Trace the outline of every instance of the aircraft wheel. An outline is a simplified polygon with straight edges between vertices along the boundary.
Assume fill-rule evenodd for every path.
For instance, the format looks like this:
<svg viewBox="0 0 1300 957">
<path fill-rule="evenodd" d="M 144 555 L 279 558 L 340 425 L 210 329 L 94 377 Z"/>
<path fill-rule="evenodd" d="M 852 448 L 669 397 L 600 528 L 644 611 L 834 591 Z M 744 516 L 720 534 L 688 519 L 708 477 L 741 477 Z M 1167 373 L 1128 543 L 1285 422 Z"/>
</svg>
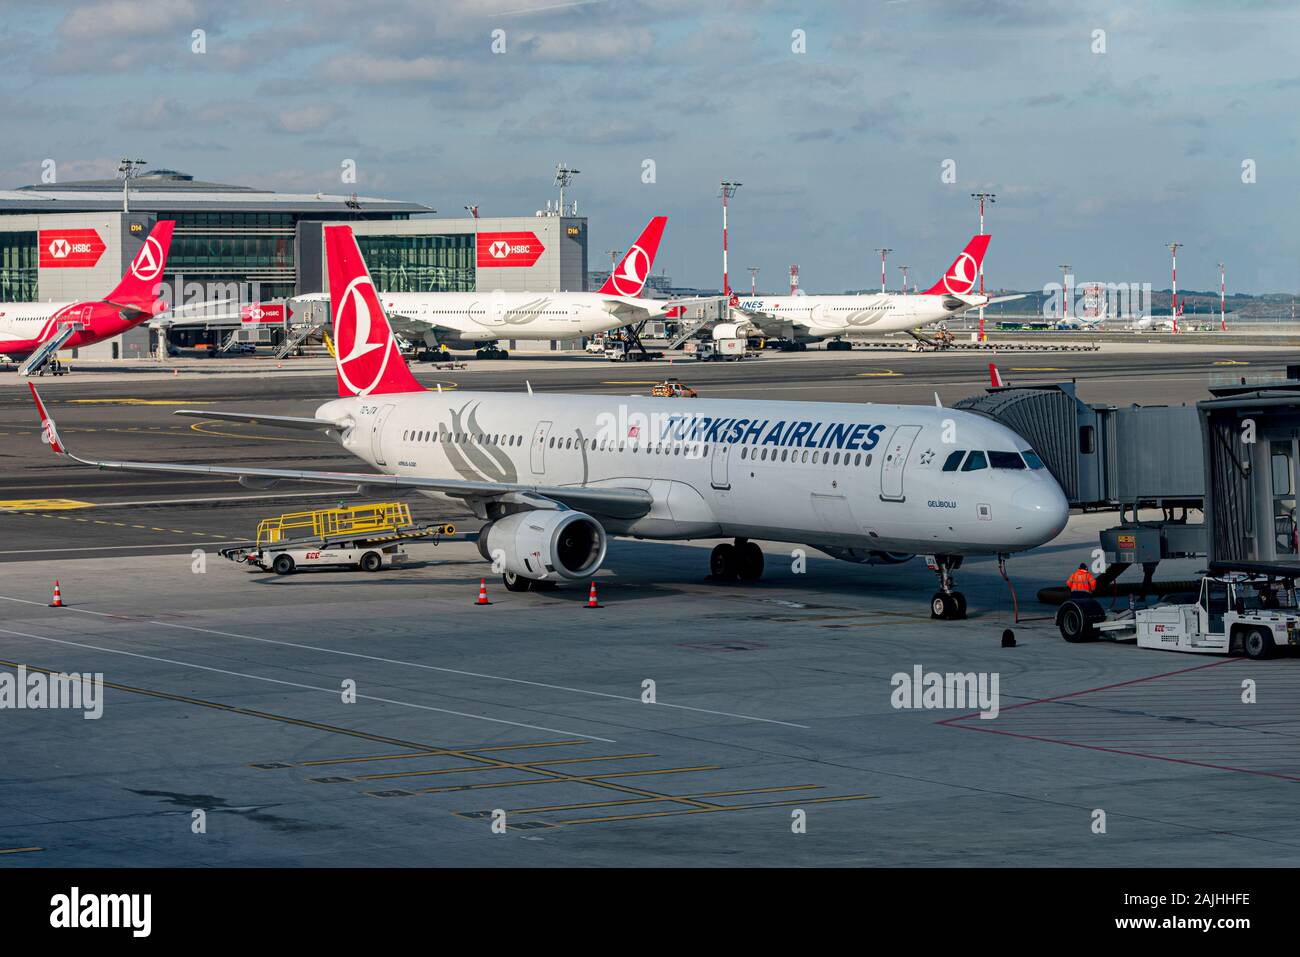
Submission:
<svg viewBox="0 0 1300 957">
<path fill-rule="evenodd" d="M 955 600 L 955 610 L 954 619 L 963 620 L 966 618 L 967 608 L 967 602 L 963 593 L 959 592 L 953 592 L 951 597 Z"/>
<path fill-rule="evenodd" d="M 509 358 L 509 350 L 499 350 L 497 358 L 501 359 L 505 359 Z"/>
<path fill-rule="evenodd" d="M 383 563 L 381 554 L 374 551 L 367 551 L 361 558 L 359 564 L 361 569 L 368 572 L 377 572 L 381 570 Z"/>
<path fill-rule="evenodd" d="M 1274 642 L 1271 634 L 1268 630 L 1255 628 L 1248 631 L 1243 635 L 1242 642 L 1243 650 L 1247 656 L 1253 660 L 1262 660 L 1271 657 L 1274 651 Z"/>
<path fill-rule="evenodd" d="M 759 580 L 762 576 L 764 569 L 764 556 L 762 550 L 757 544 L 748 541 L 736 546 L 737 562 L 737 573 L 742 580 L 750 582 Z"/>
<path fill-rule="evenodd" d="M 287 575 L 293 573 L 295 569 L 295 563 L 293 558 L 286 554 L 280 554 L 274 560 L 272 564 L 272 570 L 279 575 Z"/>
<path fill-rule="evenodd" d="M 733 581 L 737 576 L 737 550 L 733 544 L 723 543 L 713 549 L 710 558 L 710 576 L 716 580 Z"/>
<path fill-rule="evenodd" d="M 936 619 L 951 620 L 957 618 L 957 603 L 953 595 L 941 591 L 934 594 L 931 603 L 931 617 Z"/>
<path fill-rule="evenodd" d="M 503 575 L 503 582 L 506 589 L 512 592 L 526 592 L 532 590 L 535 584 L 533 580 L 521 575 L 506 571 Z"/>
</svg>

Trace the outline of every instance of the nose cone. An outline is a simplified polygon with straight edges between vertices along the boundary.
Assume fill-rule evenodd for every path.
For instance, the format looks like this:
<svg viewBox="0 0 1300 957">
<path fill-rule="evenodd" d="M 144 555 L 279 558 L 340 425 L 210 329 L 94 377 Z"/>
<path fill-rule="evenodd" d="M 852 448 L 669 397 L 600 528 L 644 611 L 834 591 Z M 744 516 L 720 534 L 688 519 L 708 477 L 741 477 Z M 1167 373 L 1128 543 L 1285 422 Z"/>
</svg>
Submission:
<svg viewBox="0 0 1300 957">
<path fill-rule="evenodd" d="M 1056 481 L 1044 474 L 1018 489 L 1013 498 L 1019 548 L 1031 548 L 1049 542 L 1063 531 L 1067 523 L 1069 510 L 1068 502 Z"/>
</svg>

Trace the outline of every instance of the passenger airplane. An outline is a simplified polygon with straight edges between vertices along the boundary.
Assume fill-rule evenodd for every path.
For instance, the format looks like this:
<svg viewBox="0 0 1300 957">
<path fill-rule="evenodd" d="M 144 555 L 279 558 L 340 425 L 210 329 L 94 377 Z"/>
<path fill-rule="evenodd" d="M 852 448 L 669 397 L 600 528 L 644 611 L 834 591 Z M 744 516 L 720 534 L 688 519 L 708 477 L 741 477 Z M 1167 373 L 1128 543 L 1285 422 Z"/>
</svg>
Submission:
<svg viewBox="0 0 1300 957">
<path fill-rule="evenodd" d="M 867 333 L 878 334 L 903 331 L 920 338 L 914 330 L 931 323 L 950 318 L 971 308 L 1023 297 L 1015 296 L 992 298 L 976 293 L 980 269 L 991 236 L 986 234 L 973 237 L 939 281 L 921 295 L 880 294 L 815 296 L 807 295 L 743 298 L 733 294 L 730 304 L 733 311 L 746 319 L 767 337 L 787 340 L 792 348 L 803 348 L 810 341 L 832 338 L 829 349 L 848 349 L 851 345 L 842 337 Z"/>
<path fill-rule="evenodd" d="M 558 581 L 588 579 L 604 564 L 608 535 L 660 540 L 733 539 L 712 549 L 709 570 L 720 580 L 759 578 L 764 556 L 754 539 L 810 545 L 838 559 L 865 564 L 896 564 L 920 552 L 931 556 L 940 581 L 930 607 L 935 618 L 963 618 L 966 600 L 954 588 L 952 573 L 967 555 L 1003 555 L 1045 544 L 1063 531 L 1069 509 L 1059 486 L 1024 439 L 987 417 L 942 407 L 753 400 L 721 400 L 425 390 L 405 366 L 349 227 L 327 226 L 325 232 L 332 305 L 339 398 L 323 403 L 312 418 L 182 409 L 176 414 L 322 432 L 380 471 L 376 474 L 217 465 L 73 459 L 101 469 L 231 476 L 250 488 L 301 480 L 370 489 L 410 489 L 463 502 L 484 522 L 478 548 L 515 592 Z M 33 386 L 45 441 L 59 454 L 71 456 Z"/>
<path fill-rule="evenodd" d="M 664 300 L 640 298 L 654 261 L 667 218 L 656 215 L 597 292 L 392 292 L 378 293 L 395 333 L 411 341 L 422 341 L 431 348 L 476 349 L 479 358 L 507 358 L 508 352 L 497 345 L 500 340 L 566 340 L 592 335 L 663 315 L 671 306 Z"/>
<path fill-rule="evenodd" d="M 33 371 L 45 361 L 58 362 L 54 357 L 59 350 L 83 347 L 120 334 L 169 308 L 158 296 L 158 289 L 169 250 L 175 222 L 163 220 L 157 222 L 120 282 L 103 300 L 72 302 L 0 303 L 0 353 L 14 362 L 30 356 L 23 371 Z"/>
</svg>

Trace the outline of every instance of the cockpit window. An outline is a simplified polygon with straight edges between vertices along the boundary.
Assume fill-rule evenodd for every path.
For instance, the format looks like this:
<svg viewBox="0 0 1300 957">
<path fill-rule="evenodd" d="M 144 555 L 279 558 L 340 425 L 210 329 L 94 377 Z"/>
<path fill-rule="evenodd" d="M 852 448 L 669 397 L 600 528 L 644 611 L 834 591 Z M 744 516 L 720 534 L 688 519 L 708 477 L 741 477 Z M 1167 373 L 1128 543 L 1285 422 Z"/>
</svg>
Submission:
<svg viewBox="0 0 1300 957">
<path fill-rule="evenodd" d="M 991 451 L 988 454 L 990 466 L 996 469 L 1010 469 L 1021 470 L 1025 468 L 1025 464 L 1017 452 Z"/>
<path fill-rule="evenodd" d="M 961 468 L 961 471 L 966 472 L 981 470 L 987 467 L 987 460 L 984 451 L 972 451 Z"/>
<path fill-rule="evenodd" d="M 1030 469 L 1042 469 L 1046 466 L 1038 455 L 1033 451 L 1028 449 L 1021 452 L 1022 457 Z"/>
<path fill-rule="evenodd" d="M 957 471 L 963 457 L 966 453 L 965 450 L 958 450 L 951 453 L 947 458 L 941 470 L 945 472 L 952 472 Z"/>
</svg>

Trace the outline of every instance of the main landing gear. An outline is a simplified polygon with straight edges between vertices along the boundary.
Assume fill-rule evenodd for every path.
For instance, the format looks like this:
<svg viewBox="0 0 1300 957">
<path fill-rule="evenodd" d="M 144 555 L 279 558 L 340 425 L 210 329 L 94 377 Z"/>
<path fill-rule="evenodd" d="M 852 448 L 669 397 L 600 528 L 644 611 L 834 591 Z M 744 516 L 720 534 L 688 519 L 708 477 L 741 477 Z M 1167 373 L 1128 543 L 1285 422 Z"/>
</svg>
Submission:
<svg viewBox="0 0 1300 957">
<path fill-rule="evenodd" d="M 951 620 L 960 620 L 966 618 L 967 603 L 964 594 L 954 590 L 954 581 L 951 573 L 961 566 L 962 559 L 961 555 L 935 555 L 929 564 L 939 577 L 939 591 L 934 594 L 931 603 L 931 616 L 936 619 Z"/>
<path fill-rule="evenodd" d="M 757 581 L 762 577 L 764 566 L 764 556 L 760 547 L 747 539 L 737 537 L 734 544 L 728 543 L 719 544 L 712 551 L 710 558 L 710 577 L 719 581 Z"/>
<path fill-rule="evenodd" d="M 509 351 L 499 348 L 496 342 L 479 348 L 476 352 L 477 359 L 505 359 L 509 357 Z"/>
</svg>

